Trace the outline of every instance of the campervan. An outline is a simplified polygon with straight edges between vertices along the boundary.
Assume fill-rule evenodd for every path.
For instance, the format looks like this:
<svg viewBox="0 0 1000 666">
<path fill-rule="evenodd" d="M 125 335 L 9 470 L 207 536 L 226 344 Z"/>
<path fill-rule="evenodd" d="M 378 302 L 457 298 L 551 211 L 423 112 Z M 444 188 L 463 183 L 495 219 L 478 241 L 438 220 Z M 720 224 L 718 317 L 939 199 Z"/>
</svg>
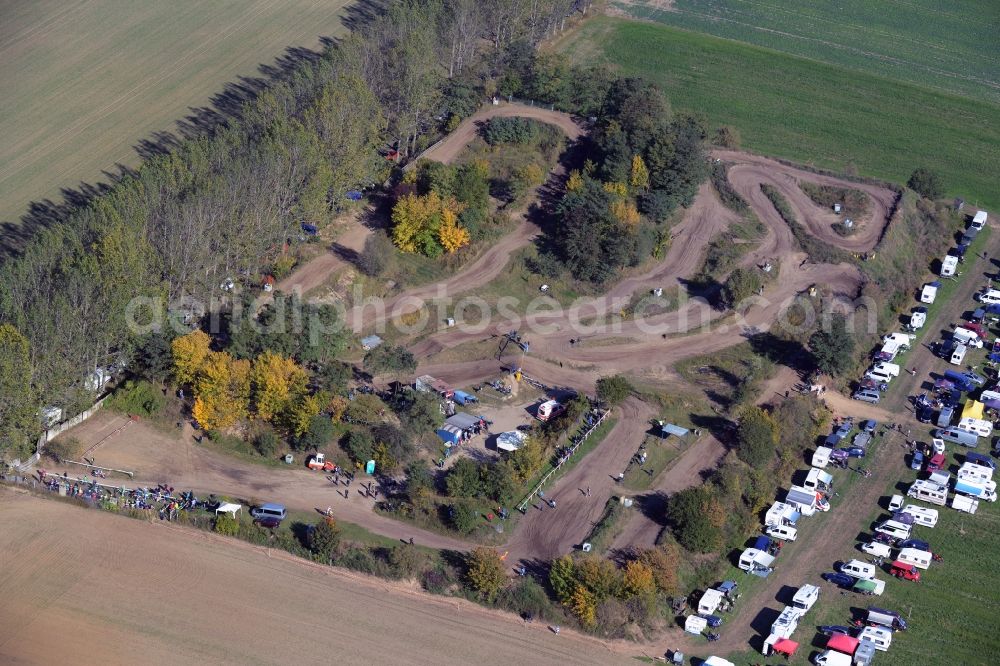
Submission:
<svg viewBox="0 0 1000 666">
<path fill-rule="evenodd" d="M 991 480 L 983 483 L 977 483 L 956 479 L 954 488 L 955 492 L 986 501 L 995 502 L 997 498 L 996 491 L 996 482 Z"/>
<path fill-rule="evenodd" d="M 866 371 L 865 377 L 882 383 L 890 383 L 894 376 L 887 372 L 880 370 L 874 367 L 867 372 Z"/>
<path fill-rule="evenodd" d="M 914 330 L 918 330 L 923 327 L 926 322 L 927 313 L 927 309 L 921 306 L 913 309 L 911 313 L 909 327 Z"/>
<path fill-rule="evenodd" d="M 883 627 L 865 627 L 858 635 L 858 640 L 867 640 L 873 643 L 876 649 L 880 651 L 888 651 L 891 645 L 892 639 L 892 631 Z"/>
<path fill-rule="evenodd" d="M 954 365 L 962 365 L 968 348 L 962 344 L 957 344 L 949 357 L 949 362 Z"/>
<path fill-rule="evenodd" d="M 887 374 L 893 377 L 898 377 L 900 373 L 900 366 L 897 364 L 886 362 L 881 362 L 873 365 L 873 371 Z"/>
<path fill-rule="evenodd" d="M 936 282 L 932 282 L 923 286 L 919 299 L 921 303 L 929 304 L 933 304 L 935 300 L 940 283 Z"/>
<path fill-rule="evenodd" d="M 806 584 L 799 588 L 793 597 L 793 606 L 804 613 L 812 608 L 818 599 L 820 588 L 814 585 Z"/>
<path fill-rule="evenodd" d="M 947 504 L 948 489 L 946 485 L 939 485 L 926 480 L 916 480 L 910 487 L 907 494 L 911 498 L 942 506 Z"/>
<path fill-rule="evenodd" d="M 964 462 L 959 469 L 957 473 L 957 478 L 961 480 L 976 483 L 983 483 L 993 478 L 993 469 L 989 467 L 970 462 Z"/>
<path fill-rule="evenodd" d="M 890 610 L 873 607 L 867 608 L 867 622 L 887 627 L 893 630 L 905 630 L 908 628 L 905 620 L 898 612 Z"/>
<path fill-rule="evenodd" d="M 955 341 L 968 347 L 977 348 L 983 348 L 983 341 L 979 334 L 969 329 L 962 327 L 956 327 L 952 333 L 952 337 Z"/>
<path fill-rule="evenodd" d="M 812 491 L 829 491 L 832 487 L 833 479 L 832 475 L 814 467 L 810 469 L 802 486 Z"/>
<path fill-rule="evenodd" d="M 938 511 L 935 509 L 926 508 L 916 505 L 908 504 L 902 509 L 903 513 L 911 515 L 915 524 L 925 527 L 932 528 L 936 526 L 938 519 Z"/>
<path fill-rule="evenodd" d="M 971 514 L 975 514 L 978 509 L 979 502 L 975 499 L 963 495 L 955 494 L 952 499 L 952 508 L 956 510 Z"/>
<path fill-rule="evenodd" d="M 946 255 L 942 260 L 940 275 L 943 277 L 950 277 L 956 274 L 958 263 L 958 256 Z"/>
<path fill-rule="evenodd" d="M 979 436 L 986 437 L 991 436 L 993 429 L 993 422 L 985 419 L 980 419 L 969 417 L 961 418 L 956 428 L 968 432 L 974 433 Z"/>
<path fill-rule="evenodd" d="M 937 430 L 933 433 L 935 437 L 963 445 L 975 449 L 978 445 L 979 436 L 973 433 L 953 428 L 943 428 Z"/>
<path fill-rule="evenodd" d="M 748 548 L 741 553 L 738 563 L 738 569 L 752 573 L 770 573 L 771 567 L 775 560 L 775 557 L 755 548 Z"/>
<path fill-rule="evenodd" d="M 831 447 L 823 446 L 818 446 L 811 460 L 811 465 L 815 468 L 824 468 L 829 464 L 830 456 L 832 449 Z"/>
<path fill-rule="evenodd" d="M 906 564 L 910 564 L 924 570 L 929 568 L 932 558 L 933 553 L 913 548 L 902 548 L 895 559 Z"/>
<path fill-rule="evenodd" d="M 797 522 L 801 514 L 796 508 L 789 504 L 781 502 L 774 502 L 765 515 L 764 526 L 794 526 Z"/>
</svg>

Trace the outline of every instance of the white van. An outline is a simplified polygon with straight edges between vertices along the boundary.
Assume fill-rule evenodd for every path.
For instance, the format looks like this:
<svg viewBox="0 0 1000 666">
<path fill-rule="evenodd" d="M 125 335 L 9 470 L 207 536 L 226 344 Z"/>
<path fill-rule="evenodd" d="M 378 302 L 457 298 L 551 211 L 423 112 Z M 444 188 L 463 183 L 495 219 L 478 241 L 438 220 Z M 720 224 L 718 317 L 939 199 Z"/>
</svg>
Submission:
<svg viewBox="0 0 1000 666">
<path fill-rule="evenodd" d="M 889 545 L 876 542 L 869 542 L 861 545 L 860 547 L 862 551 L 876 557 L 891 558 L 891 549 Z"/>
<path fill-rule="evenodd" d="M 896 560 L 925 570 L 929 568 L 932 557 L 932 553 L 914 548 L 902 548 L 897 556 Z"/>
<path fill-rule="evenodd" d="M 974 348 L 983 348 L 983 341 L 976 332 L 962 327 L 956 327 L 952 334 L 952 338 L 958 343 Z"/>
<path fill-rule="evenodd" d="M 938 438 L 972 448 L 978 447 L 978 441 L 979 437 L 976 433 L 955 429 L 957 428 L 941 428 L 932 433 Z"/>
<path fill-rule="evenodd" d="M 974 216 L 970 224 L 970 229 L 982 230 L 985 226 L 987 222 L 988 216 L 987 211 L 983 210 L 979 210 Z"/>
<path fill-rule="evenodd" d="M 803 483 L 803 487 L 813 491 L 828 491 L 832 488 L 833 476 L 820 469 L 813 467 L 809 471 L 805 480 Z"/>
<path fill-rule="evenodd" d="M 898 377 L 900 373 L 900 366 L 897 364 L 886 362 L 881 362 L 874 365 L 873 371 L 883 372 L 894 377 Z"/>
<path fill-rule="evenodd" d="M 884 627 L 865 627 L 857 637 L 860 640 L 867 640 L 873 643 L 876 649 L 880 651 L 888 651 L 891 645 L 892 639 L 892 631 Z"/>
<path fill-rule="evenodd" d="M 978 294 L 976 297 L 981 303 L 991 304 L 1000 303 L 1000 290 L 992 289 L 986 289 Z"/>
<path fill-rule="evenodd" d="M 919 299 L 921 302 L 927 304 L 933 304 L 936 298 L 938 287 L 933 284 L 927 284 L 923 286 Z"/>
<path fill-rule="evenodd" d="M 958 344 L 953 351 L 949 360 L 952 365 L 962 365 L 968 348 L 962 344 Z"/>
<path fill-rule="evenodd" d="M 956 274 L 958 263 L 958 256 L 947 255 L 942 259 L 942 263 L 940 273 L 941 277 L 950 277 Z"/>
<path fill-rule="evenodd" d="M 873 580 L 877 572 L 876 567 L 872 564 L 855 559 L 853 559 L 841 565 L 841 572 L 861 580 Z"/>
<path fill-rule="evenodd" d="M 907 504 L 902 511 L 907 514 L 913 516 L 914 524 L 932 528 L 936 526 L 939 515 L 938 510 L 921 507 L 917 505 Z"/>
<path fill-rule="evenodd" d="M 813 663 L 817 666 L 852 666 L 853 660 L 851 656 L 834 650 L 827 649 L 813 657 Z"/>
<path fill-rule="evenodd" d="M 942 506 L 947 504 L 948 489 L 947 484 L 943 485 L 926 480 L 916 480 L 910 487 L 907 494 L 911 498 Z"/>
<path fill-rule="evenodd" d="M 879 532 L 898 539 L 906 539 L 910 538 L 911 529 L 910 526 L 893 520 L 887 520 L 876 526 L 875 531 Z"/>
<path fill-rule="evenodd" d="M 890 499 L 888 507 L 889 511 L 893 512 L 901 508 L 903 504 L 904 500 L 903 495 L 893 495 Z"/>
<path fill-rule="evenodd" d="M 993 423 L 985 419 L 978 419 L 970 417 L 965 417 L 960 420 L 956 427 L 961 430 L 968 432 L 974 433 L 979 436 L 986 437 L 991 436 L 993 429 Z"/>
<path fill-rule="evenodd" d="M 889 383 L 894 377 L 888 373 L 881 371 L 877 370 L 873 368 L 866 373 L 865 377 L 881 382 Z"/>
<path fill-rule="evenodd" d="M 795 541 L 797 537 L 797 530 L 795 527 L 787 525 L 770 525 L 765 528 L 765 535 L 785 541 Z"/>
</svg>

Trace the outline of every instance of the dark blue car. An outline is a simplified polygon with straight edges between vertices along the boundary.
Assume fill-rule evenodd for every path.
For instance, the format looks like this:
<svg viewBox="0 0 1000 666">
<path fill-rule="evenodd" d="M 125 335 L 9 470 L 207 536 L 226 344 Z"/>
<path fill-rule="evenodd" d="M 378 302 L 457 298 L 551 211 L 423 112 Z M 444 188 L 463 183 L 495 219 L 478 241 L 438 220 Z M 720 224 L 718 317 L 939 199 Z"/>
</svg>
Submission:
<svg viewBox="0 0 1000 666">
<path fill-rule="evenodd" d="M 912 454 L 911 462 L 910 466 L 912 470 L 918 471 L 922 469 L 924 462 L 924 457 L 923 452 L 917 451 Z"/>
<path fill-rule="evenodd" d="M 837 572 L 827 572 L 820 575 L 823 579 L 836 585 L 843 588 L 852 588 L 855 582 L 855 579 L 849 575 Z"/>
<path fill-rule="evenodd" d="M 829 636 L 838 633 L 848 635 L 852 635 L 852 630 L 850 627 L 839 625 L 822 625 L 818 627 L 819 633 Z"/>
<path fill-rule="evenodd" d="M 902 541 L 898 545 L 899 548 L 912 548 L 926 552 L 932 552 L 929 543 L 925 541 L 917 539 L 907 539 Z"/>
<path fill-rule="evenodd" d="M 862 423 L 862 431 L 869 433 L 874 433 L 877 427 L 877 421 L 873 420 L 867 420 Z"/>
<path fill-rule="evenodd" d="M 853 447 L 843 447 L 837 450 L 841 451 L 849 457 L 852 458 L 861 458 L 865 457 L 865 449 L 861 447 L 851 446 Z"/>
</svg>

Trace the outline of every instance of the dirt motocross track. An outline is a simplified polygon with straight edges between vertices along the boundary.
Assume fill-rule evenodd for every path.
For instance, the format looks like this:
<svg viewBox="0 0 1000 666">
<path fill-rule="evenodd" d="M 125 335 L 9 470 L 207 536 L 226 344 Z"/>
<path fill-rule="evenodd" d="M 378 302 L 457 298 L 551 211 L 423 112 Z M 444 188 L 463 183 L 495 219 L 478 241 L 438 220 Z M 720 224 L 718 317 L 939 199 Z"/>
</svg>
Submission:
<svg viewBox="0 0 1000 666">
<path fill-rule="evenodd" d="M 739 315 L 723 314 L 695 298 L 676 311 L 636 321 L 619 321 L 613 329 L 584 334 L 587 344 L 571 345 L 569 341 L 582 335 L 567 312 L 546 313 L 538 320 L 548 328 L 530 331 L 531 352 L 522 358 L 525 372 L 549 385 L 591 391 L 598 377 L 624 371 L 653 380 L 679 380 L 672 366 L 681 359 L 717 351 L 742 342 L 749 333 L 767 330 L 796 295 L 817 284 L 832 298 L 854 298 L 863 280 L 855 265 L 809 263 L 787 226 L 758 187 L 766 181 L 784 193 L 805 228 L 828 243 L 852 252 L 871 250 L 882 234 L 896 194 L 887 189 L 848 182 L 803 171 L 766 158 L 726 151 L 714 155 L 734 164 L 730 172 L 734 187 L 746 198 L 768 231 L 756 249 L 743 258 L 742 265 L 750 266 L 768 261 L 778 266 L 777 277 L 768 284 L 760 300 Z M 616 488 L 613 480 L 637 447 L 654 411 L 642 402 L 632 398 L 619 409 L 618 421 L 600 448 L 545 492 L 558 500 L 557 510 L 531 508 L 509 540 L 510 560 L 536 562 L 567 552 L 586 535 Z M 587 313 L 597 318 L 617 314 L 620 300 L 656 287 L 666 288 L 681 284 L 699 269 L 708 243 L 736 219 L 706 183 L 674 232 L 670 248 L 661 262 L 612 286 L 606 296 L 588 305 Z M 301 508 L 337 506 L 331 487 L 307 472 L 278 471 L 235 461 L 189 458 L 176 470 L 184 480 L 169 478 L 170 483 L 221 492 L 242 487 Z M 411 310 L 416 302 L 437 295 L 440 287 L 451 297 L 490 282 L 503 271 L 512 254 L 532 240 L 539 230 L 523 220 L 514 232 L 490 247 L 476 262 L 441 283 L 417 288 L 393 298 L 384 314 L 363 312 L 362 321 L 370 325 L 404 303 Z M 505 321 L 484 332 L 462 332 L 459 327 L 445 329 L 410 345 L 420 362 L 418 374 L 430 373 L 459 387 L 497 375 L 499 363 L 493 358 L 463 362 L 434 362 L 440 351 L 511 329 Z M 800 192 L 796 179 L 863 189 L 873 201 L 871 218 L 860 222 L 856 235 L 844 238 L 831 231 L 831 218 Z M 584 130 L 570 116 L 534 107 L 504 105 L 488 108 L 463 123 L 456 132 L 427 151 L 425 157 L 451 162 L 475 133 L 476 123 L 493 115 L 527 116 L 555 124 L 575 138 Z M 721 444 L 706 439 L 706 444 L 690 448 L 705 457 L 699 464 L 682 457 L 655 487 L 668 493 L 698 481 L 694 477 L 724 453 Z M 397 538 L 413 529 L 372 513 L 368 504 L 353 497 L 345 502 L 344 518 Z M 289 278 L 287 284 L 319 284 L 343 263 L 324 257 Z M 373 606 L 360 610 L 343 605 L 331 610 L 343 617 L 374 617 L 381 611 Z M 459 547 L 463 544 L 448 537 L 418 533 L 425 546 Z M 541 652 L 526 660 L 530 663 L 580 661 L 580 654 L 558 656 Z M 639 522 L 629 532 L 646 544 L 656 525 Z M 461 660 L 462 653 L 424 643 L 418 647 Z M 486 641 L 479 645 L 488 662 L 503 653 Z M 349 237 L 351 248 L 363 242 L 363 232 Z M 732 641 L 746 641 L 744 632 L 729 632 Z M 413 629 L 426 642 L 434 631 Z M 440 622 L 457 615 L 450 610 L 435 617 Z M 427 600 L 420 603 L 450 605 L 452 601 Z M 305 652 L 308 638 L 294 641 Z M 392 647 L 375 637 L 381 651 Z M 0 639 L 0 654 L 6 653 L 8 643 Z M 257 576 L 251 568 L 244 575 Z"/>
</svg>

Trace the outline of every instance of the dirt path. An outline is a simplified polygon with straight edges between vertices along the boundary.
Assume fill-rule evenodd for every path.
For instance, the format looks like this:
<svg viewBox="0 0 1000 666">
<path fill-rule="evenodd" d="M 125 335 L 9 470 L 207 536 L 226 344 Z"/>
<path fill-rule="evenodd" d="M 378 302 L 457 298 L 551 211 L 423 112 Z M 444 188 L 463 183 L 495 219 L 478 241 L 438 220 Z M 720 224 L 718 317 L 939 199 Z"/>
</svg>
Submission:
<svg viewBox="0 0 1000 666">
<path fill-rule="evenodd" d="M 552 509 L 539 501 L 529 506 L 514 535 L 506 546 L 510 553 L 508 561 L 515 562 L 522 561 L 529 565 L 538 564 L 569 553 L 582 542 L 600 517 L 609 498 L 619 492 L 615 479 L 616 475 L 623 470 L 643 439 L 654 412 L 649 405 L 634 398 L 629 398 L 616 411 L 617 422 L 598 448 L 551 487 L 545 489 L 546 497 L 556 501 L 556 508 Z M 590 487 L 591 497 L 585 494 Z"/>
<path fill-rule="evenodd" d="M 333 273 L 350 264 L 348 260 L 344 258 L 345 254 L 359 253 L 363 249 L 365 241 L 371 235 L 372 231 L 355 220 L 347 230 L 331 245 L 326 252 L 314 258 L 298 268 L 291 274 L 276 285 L 276 289 L 286 293 L 296 293 L 305 294 L 323 284 Z"/>
<path fill-rule="evenodd" d="M 509 103 L 505 102 L 495 106 L 487 106 L 478 111 L 460 124 L 456 130 L 423 152 L 411 164 L 420 159 L 426 159 L 449 164 L 457 158 L 465 147 L 476 135 L 482 122 L 494 117 L 518 117 L 529 118 L 554 125 L 560 128 L 570 140 L 575 140 L 585 132 L 580 121 L 565 113 L 519 103 Z"/>
<path fill-rule="evenodd" d="M 373 512 L 374 500 L 364 496 L 361 476 L 349 487 L 332 484 L 324 474 L 305 469 L 299 461 L 293 466 L 276 468 L 248 462 L 216 452 L 194 442 L 194 432 L 187 425 L 182 434 L 159 431 L 145 424 L 136 424 L 116 437 L 95 453 L 96 464 L 135 471 L 135 479 L 127 482 L 130 487 L 147 487 L 165 483 L 179 490 L 194 490 L 199 497 L 212 493 L 251 500 L 281 502 L 291 509 L 314 513 L 332 506 L 336 518 L 361 525 L 379 534 L 396 539 L 414 538 L 417 543 L 434 548 L 466 550 L 470 545 L 462 540 L 427 531 Z M 120 419 L 114 412 L 103 409 L 71 433 L 83 443 L 96 441 L 93 434 L 107 430 L 106 423 Z M 75 477 L 83 474 L 81 467 L 45 466 L 48 471 L 60 474 L 65 471 Z"/>
<path fill-rule="evenodd" d="M 873 249 L 881 236 L 898 195 L 894 192 L 883 187 L 847 181 L 835 177 L 808 172 L 788 165 L 773 159 L 741 152 L 716 150 L 711 154 L 715 157 L 734 164 L 729 171 L 729 178 L 735 189 L 748 200 L 752 198 L 762 205 L 753 206 L 758 214 L 767 209 L 773 210 L 769 200 L 760 192 L 759 185 L 766 182 L 778 189 L 789 202 L 800 222 L 816 237 L 838 247 L 851 251 L 867 251 Z M 833 231 L 833 224 L 842 221 L 843 217 L 816 205 L 799 187 L 802 182 L 861 190 L 867 194 L 871 203 L 871 209 L 866 218 L 854 220 L 856 232 L 849 236 L 842 236 Z"/>
<path fill-rule="evenodd" d="M 664 512 L 669 495 L 702 483 L 703 475 L 716 468 L 726 453 L 726 446 L 711 434 L 705 434 L 693 445 L 681 454 L 671 467 L 662 473 L 653 488 L 631 495 L 636 502 L 627 522 L 621 532 L 611 545 L 608 552 L 630 548 L 650 548 L 655 545 L 657 537 L 664 526 Z"/>
<path fill-rule="evenodd" d="M 0 605 L 0 662 L 22 664 L 85 663 L 162 663 L 231 664 L 346 663 L 442 665 L 533 663 L 538 664 L 634 664 L 628 653 L 612 652 L 600 641 L 565 630 L 556 637 L 541 623 L 526 625 L 515 615 L 491 611 L 464 600 L 427 595 L 414 585 L 396 583 L 315 564 L 272 550 L 188 528 L 138 521 L 0 488 L 0 589 L 4 589 L 4 603 Z"/>
</svg>

